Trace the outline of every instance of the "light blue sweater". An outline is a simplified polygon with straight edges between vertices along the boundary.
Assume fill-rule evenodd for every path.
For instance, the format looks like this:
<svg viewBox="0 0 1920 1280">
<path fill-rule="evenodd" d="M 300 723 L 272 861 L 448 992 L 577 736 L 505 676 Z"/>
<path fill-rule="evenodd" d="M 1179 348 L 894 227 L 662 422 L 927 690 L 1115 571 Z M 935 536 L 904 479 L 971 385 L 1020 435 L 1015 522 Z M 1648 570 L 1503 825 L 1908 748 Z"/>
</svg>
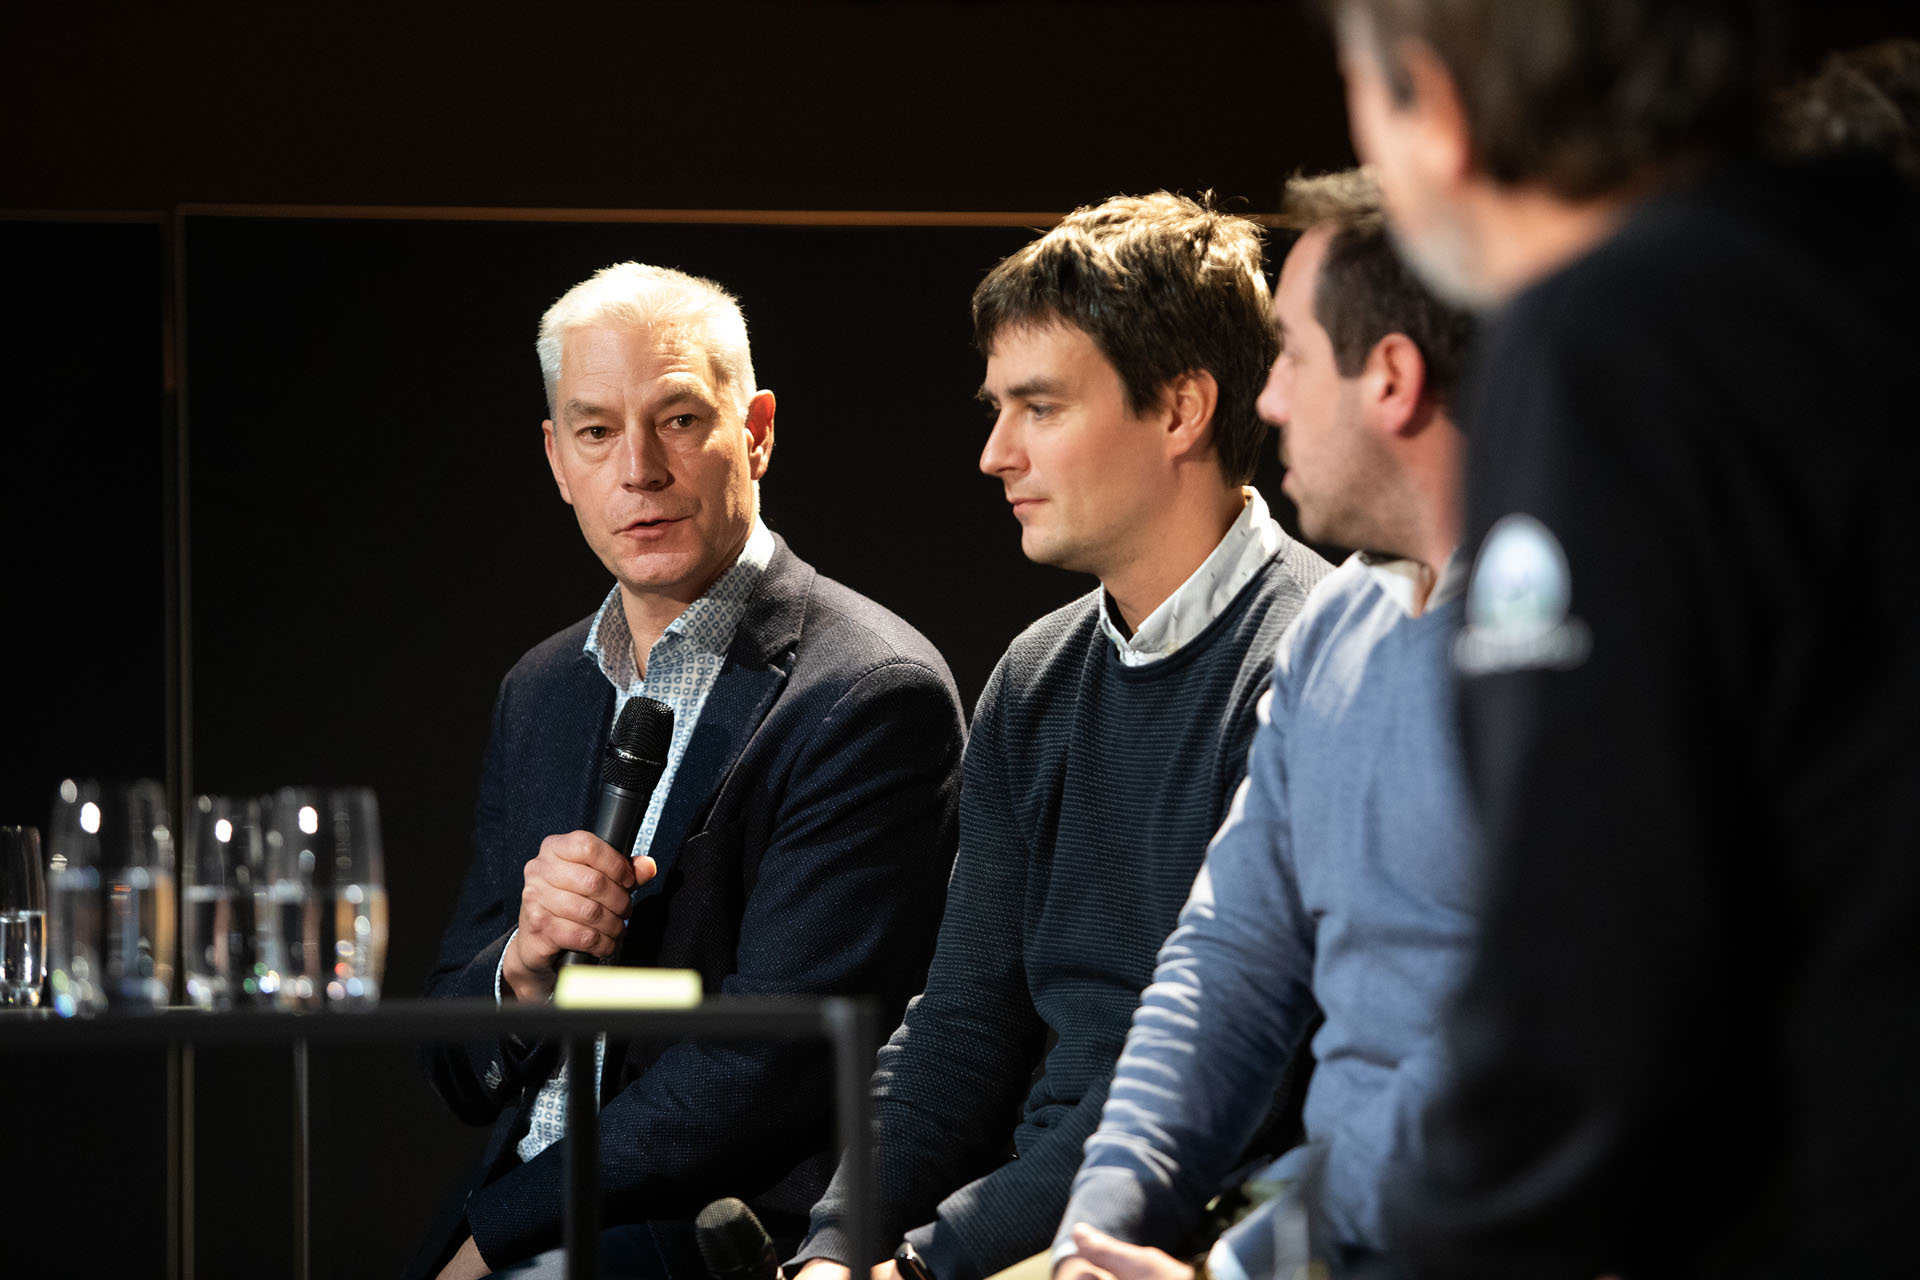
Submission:
<svg viewBox="0 0 1920 1280">
<path fill-rule="evenodd" d="M 1458 594 L 1415 618 L 1356 556 L 1322 582 L 1281 644 L 1242 784 L 1137 1010 L 1098 1130 L 1088 1142 L 1056 1246 L 1082 1221 L 1125 1240 L 1177 1249 L 1255 1131 L 1317 1000 L 1326 1020 L 1312 1041 L 1317 1064 L 1305 1101 L 1305 1130 L 1319 1167 L 1319 1207 L 1336 1242 L 1381 1249 L 1381 1190 L 1397 1165 L 1417 1158 L 1419 1113 L 1439 1077 L 1437 1017 L 1469 960 L 1473 906 L 1472 837 L 1459 765 L 1447 661 L 1461 606 Z M 1284 1155 L 1271 1176 L 1299 1173 L 1307 1147 Z"/>
</svg>

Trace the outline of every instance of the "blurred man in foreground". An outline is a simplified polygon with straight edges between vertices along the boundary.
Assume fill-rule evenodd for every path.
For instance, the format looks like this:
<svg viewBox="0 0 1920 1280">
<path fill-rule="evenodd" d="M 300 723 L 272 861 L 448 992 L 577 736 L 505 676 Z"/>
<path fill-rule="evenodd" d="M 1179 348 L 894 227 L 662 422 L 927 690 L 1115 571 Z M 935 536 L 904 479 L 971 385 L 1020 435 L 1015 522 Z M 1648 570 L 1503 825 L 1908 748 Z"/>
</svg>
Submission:
<svg viewBox="0 0 1920 1280">
<path fill-rule="evenodd" d="M 1484 945 L 1450 1028 L 1457 1077 L 1433 1115 L 1426 1172 L 1397 1215 L 1405 1256 L 1422 1275 L 1469 1277 L 1920 1275 L 1920 1102 L 1920 809 L 1920 606 L 1906 561 L 1920 538 L 1920 507 L 1907 492 L 1920 465 L 1920 210 L 1886 165 L 1852 155 L 1785 169 L 1747 157 L 1766 80 L 1769 15 L 1762 5 L 1658 0 L 1334 0 L 1356 145 L 1381 171 L 1390 217 L 1412 257 L 1438 286 L 1491 311 L 1467 401 L 1470 448 L 1466 545 L 1477 552 L 1455 659 L 1463 677 L 1463 743 L 1490 859 Z"/>
</svg>

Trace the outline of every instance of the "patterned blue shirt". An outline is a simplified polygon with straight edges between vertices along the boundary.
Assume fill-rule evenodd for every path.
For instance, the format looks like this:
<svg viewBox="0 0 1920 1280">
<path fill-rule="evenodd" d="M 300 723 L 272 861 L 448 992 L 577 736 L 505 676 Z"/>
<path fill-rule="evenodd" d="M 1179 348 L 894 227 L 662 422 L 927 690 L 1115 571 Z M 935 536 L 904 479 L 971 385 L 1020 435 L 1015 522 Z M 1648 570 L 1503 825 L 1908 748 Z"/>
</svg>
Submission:
<svg viewBox="0 0 1920 1280">
<path fill-rule="evenodd" d="M 584 650 L 616 689 L 615 720 L 630 698 L 640 694 L 661 701 L 674 711 L 674 727 L 665 764 L 630 853 L 636 856 L 648 853 L 663 809 L 702 709 L 724 665 L 725 656 L 774 550 L 773 536 L 757 517 L 747 542 L 732 567 L 670 623 L 648 652 L 645 675 L 640 675 L 618 584 L 610 591 L 590 625 Z M 523 1163 L 564 1135 L 567 1068 L 564 1058 L 542 1087 L 534 1102 L 528 1130 L 515 1148 Z M 604 1072 L 605 1036 L 596 1042 L 595 1074 Z"/>
</svg>

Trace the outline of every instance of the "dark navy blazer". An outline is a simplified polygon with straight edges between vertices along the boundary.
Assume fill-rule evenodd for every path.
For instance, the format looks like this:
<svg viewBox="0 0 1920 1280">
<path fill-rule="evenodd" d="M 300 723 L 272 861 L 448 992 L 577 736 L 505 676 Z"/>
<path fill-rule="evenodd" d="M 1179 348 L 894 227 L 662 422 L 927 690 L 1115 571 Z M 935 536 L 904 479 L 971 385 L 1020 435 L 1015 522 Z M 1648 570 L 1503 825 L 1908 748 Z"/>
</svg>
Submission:
<svg viewBox="0 0 1920 1280">
<path fill-rule="evenodd" d="M 953 853 L 964 714 L 947 666 L 932 645 L 899 618 L 807 566 L 780 539 L 692 734 L 652 844 L 658 871 L 639 899 L 617 962 L 697 969 L 709 995 L 875 994 L 890 1027 L 922 984 L 940 920 Z M 748 1201 L 775 1234 L 799 1234 L 833 1167 L 829 1058 L 818 1046 L 640 1045 L 612 1041 L 603 1078 L 599 1167 L 606 1223 L 691 1219 L 711 1199 L 734 1194 Z M 427 994 L 493 999 L 496 968 L 517 918 L 524 868 L 547 835 L 590 828 L 615 691 L 583 649 L 589 618 L 531 649 L 503 680 L 496 703 L 475 816 L 474 850 Z M 559 1244 L 563 1152 L 557 1145 L 522 1165 L 513 1151 L 535 1093 L 553 1067 L 558 1047 L 485 1043 L 433 1047 L 424 1053 L 433 1087 L 464 1121 L 495 1126 L 484 1157 L 410 1268 L 429 1277 L 469 1232 L 494 1267 Z"/>
</svg>

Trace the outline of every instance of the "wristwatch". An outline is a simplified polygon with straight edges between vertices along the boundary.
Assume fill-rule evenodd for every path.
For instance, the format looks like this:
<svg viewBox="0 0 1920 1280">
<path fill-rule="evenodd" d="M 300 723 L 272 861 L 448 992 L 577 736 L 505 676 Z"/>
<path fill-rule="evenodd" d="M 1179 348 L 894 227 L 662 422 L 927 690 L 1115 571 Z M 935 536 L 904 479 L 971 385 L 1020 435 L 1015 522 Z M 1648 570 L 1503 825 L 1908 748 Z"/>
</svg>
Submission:
<svg viewBox="0 0 1920 1280">
<path fill-rule="evenodd" d="M 935 1280 L 933 1273 L 924 1260 L 910 1242 L 903 1241 L 892 1257 L 903 1280 Z"/>
</svg>

